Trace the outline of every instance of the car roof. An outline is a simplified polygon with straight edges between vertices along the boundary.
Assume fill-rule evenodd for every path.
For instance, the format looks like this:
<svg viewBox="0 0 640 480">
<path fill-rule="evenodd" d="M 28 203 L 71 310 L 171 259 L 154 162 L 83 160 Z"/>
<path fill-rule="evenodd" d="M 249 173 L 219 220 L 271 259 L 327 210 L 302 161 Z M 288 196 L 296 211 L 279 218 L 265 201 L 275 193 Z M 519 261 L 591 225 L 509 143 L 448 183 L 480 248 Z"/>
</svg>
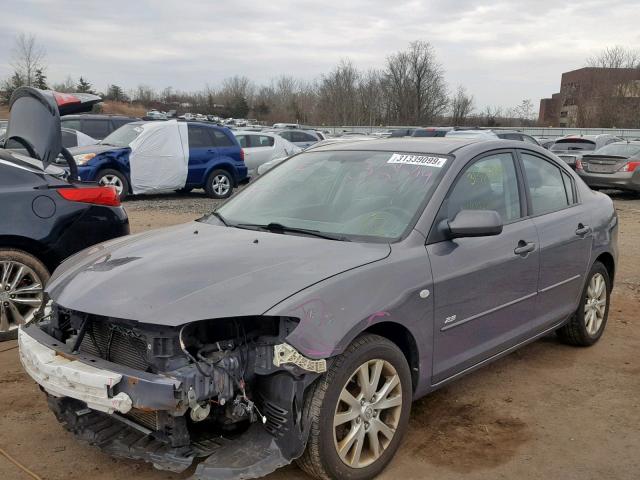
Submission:
<svg viewBox="0 0 640 480">
<path fill-rule="evenodd" d="M 100 114 L 85 113 L 81 114 L 75 114 L 65 115 L 61 117 L 61 120 L 70 119 L 77 119 L 82 118 L 87 119 L 107 119 L 111 118 L 130 119 L 137 119 L 137 117 L 131 117 L 126 115 L 116 114 Z"/>
<path fill-rule="evenodd" d="M 468 145 L 478 143 L 483 143 L 483 139 L 469 138 L 443 137 L 395 137 L 397 138 L 373 139 L 364 142 L 357 141 L 351 142 L 336 142 L 315 148 L 314 151 L 333 150 L 357 150 L 380 151 L 443 154 L 445 155 L 450 154 L 459 149 Z M 522 142 L 512 141 L 518 145 L 522 145 Z M 511 141 L 499 141 L 507 143 L 511 146 Z"/>
</svg>

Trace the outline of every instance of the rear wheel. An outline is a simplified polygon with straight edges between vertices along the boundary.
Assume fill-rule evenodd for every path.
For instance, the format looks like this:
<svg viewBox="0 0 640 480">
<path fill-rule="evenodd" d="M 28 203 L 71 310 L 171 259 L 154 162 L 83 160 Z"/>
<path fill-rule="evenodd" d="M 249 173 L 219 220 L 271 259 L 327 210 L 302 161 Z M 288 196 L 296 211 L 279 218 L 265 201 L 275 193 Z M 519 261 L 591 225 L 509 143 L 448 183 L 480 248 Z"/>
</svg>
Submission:
<svg viewBox="0 0 640 480">
<path fill-rule="evenodd" d="M 19 325 L 26 325 L 34 319 L 36 314 L 42 307 L 44 296 L 44 286 L 50 275 L 47 269 L 38 259 L 27 253 L 20 250 L 0 248 L 0 341 L 16 338 Z"/>
<path fill-rule="evenodd" d="M 597 342 L 602 335 L 605 328 L 608 316 L 611 285 L 609 274 L 605 266 L 599 262 L 595 262 L 588 275 L 586 284 L 583 290 L 579 307 L 567 324 L 558 329 L 557 333 L 561 340 L 569 344 L 580 346 L 590 346 Z"/>
<path fill-rule="evenodd" d="M 129 185 L 125 175 L 118 171 L 113 169 L 104 169 L 99 172 L 97 176 L 97 180 L 100 185 L 107 186 L 113 186 L 116 190 L 119 197 L 122 201 L 126 197 L 129 191 Z"/>
<path fill-rule="evenodd" d="M 361 480 L 373 478 L 383 470 L 393 457 L 406 430 L 411 406 L 411 378 L 408 364 L 403 354 L 395 344 L 380 336 L 367 334 L 357 338 L 344 353 L 336 358 L 330 368 L 312 387 L 305 400 L 305 418 L 310 424 L 310 435 L 305 452 L 296 463 L 309 474 L 319 479 L 344 479 Z"/>
<path fill-rule="evenodd" d="M 219 169 L 211 172 L 207 178 L 205 186 L 205 191 L 209 197 L 217 199 L 223 199 L 231 196 L 233 189 L 233 181 L 230 175 L 226 170 Z"/>
</svg>

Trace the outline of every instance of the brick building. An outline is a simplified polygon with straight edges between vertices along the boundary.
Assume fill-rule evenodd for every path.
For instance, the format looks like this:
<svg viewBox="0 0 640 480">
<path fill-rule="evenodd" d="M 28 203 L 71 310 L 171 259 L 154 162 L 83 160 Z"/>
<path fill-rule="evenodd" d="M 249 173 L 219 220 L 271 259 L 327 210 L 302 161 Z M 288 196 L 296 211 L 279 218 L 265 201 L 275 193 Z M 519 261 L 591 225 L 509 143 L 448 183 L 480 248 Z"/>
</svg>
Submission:
<svg viewBox="0 0 640 480">
<path fill-rule="evenodd" d="M 640 113 L 640 69 L 635 68 L 599 68 L 589 67 L 563 73 L 561 79 L 560 92 L 553 94 L 551 98 L 541 98 L 538 123 L 541 126 L 566 127 L 611 127 L 607 124 L 615 121 L 619 123 L 618 127 L 625 127 L 624 123 L 632 122 L 635 115 Z"/>
</svg>

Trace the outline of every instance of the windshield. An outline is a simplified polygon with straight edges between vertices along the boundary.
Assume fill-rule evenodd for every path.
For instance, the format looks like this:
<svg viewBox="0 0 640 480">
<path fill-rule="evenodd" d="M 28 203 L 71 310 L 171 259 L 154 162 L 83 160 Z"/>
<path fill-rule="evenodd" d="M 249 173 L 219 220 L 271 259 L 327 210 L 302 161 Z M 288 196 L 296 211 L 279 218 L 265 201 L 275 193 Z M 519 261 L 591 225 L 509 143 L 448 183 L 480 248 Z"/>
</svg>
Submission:
<svg viewBox="0 0 640 480">
<path fill-rule="evenodd" d="M 113 132 L 105 138 L 100 144 L 119 147 L 126 147 L 130 145 L 130 143 L 142 133 L 143 129 L 142 125 L 140 124 L 129 123 L 124 125 Z"/>
<path fill-rule="evenodd" d="M 353 240 L 378 242 L 398 240 L 415 222 L 451 160 L 442 156 L 371 151 L 324 151 L 302 153 L 282 163 L 217 210 L 227 224 L 232 226 L 240 224 L 263 225 L 277 223 L 290 228 L 306 229 L 346 237 Z M 211 216 L 208 221 L 215 222 Z"/>
<path fill-rule="evenodd" d="M 561 139 L 556 141 L 550 148 L 551 151 L 560 151 L 583 150 L 595 150 L 595 142 L 590 140 L 582 139 L 575 139 Z"/>
<path fill-rule="evenodd" d="M 605 155 L 620 156 L 628 158 L 633 157 L 640 154 L 640 144 L 618 143 L 614 143 L 605 146 L 601 148 L 594 152 L 594 155 Z"/>
</svg>

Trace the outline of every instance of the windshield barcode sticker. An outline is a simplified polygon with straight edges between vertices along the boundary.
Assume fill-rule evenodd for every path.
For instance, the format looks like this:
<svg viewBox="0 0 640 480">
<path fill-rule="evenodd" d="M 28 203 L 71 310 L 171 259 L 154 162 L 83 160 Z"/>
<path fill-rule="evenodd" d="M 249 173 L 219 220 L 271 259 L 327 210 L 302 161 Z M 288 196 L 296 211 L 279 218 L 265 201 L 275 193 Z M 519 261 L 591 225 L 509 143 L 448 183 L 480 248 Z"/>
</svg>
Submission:
<svg viewBox="0 0 640 480">
<path fill-rule="evenodd" d="M 447 158 L 428 156 L 414 155 L 400 154 L 394 153 L 387 162 L 391 164 L 399 164 L 414 165 L 429 166 L 438 168 L 442 168 L 446 164 Z"/>
</svg>

